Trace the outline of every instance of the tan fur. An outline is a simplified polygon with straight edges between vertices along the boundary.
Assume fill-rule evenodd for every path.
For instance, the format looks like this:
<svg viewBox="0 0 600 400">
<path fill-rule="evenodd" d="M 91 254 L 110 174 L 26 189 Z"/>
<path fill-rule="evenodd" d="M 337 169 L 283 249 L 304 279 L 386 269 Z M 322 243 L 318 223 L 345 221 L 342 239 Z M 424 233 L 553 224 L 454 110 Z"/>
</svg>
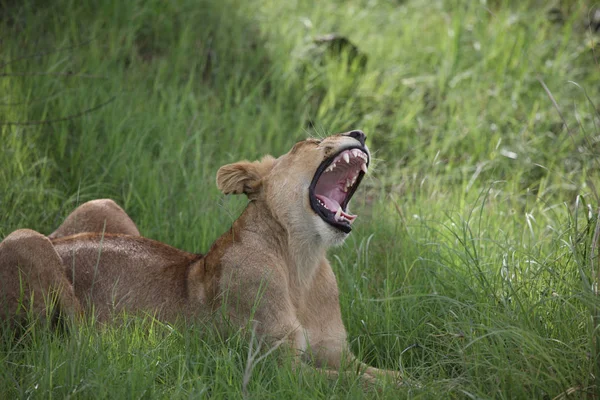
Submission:
<svg viewBox="0 0 600 400">
<path fill-rule="evenodd" d="M 308 187 L 320 163 L 345 148 L 356 145 L 357 140 L 347 134 L 340 134 L 321 140 L 308 139 L 295 145 L 291 151 L 276 159 L 268 156 L 257 162 L 244 161 L 224 166 L 217 172 L 217 185 L 223 193 L 246 194 L 251 201 L 233 226 L 215 242 L 205 256 L 191 254 L 140 236 L 134 223 L 116 203 L 108 199 L 85 203 L 75 210 L 49 239 L 32 230 L 21 230 L 11 233 L 0 245 L 0 305 L 0 318 L 11 318 L 20 304 L 42 312 L 44 304 L 36 294 L 33 303 L 27 303 L 31 293 L 59 293 L 58 306 L 71 315 L 94 310 L 99 320 L 108 321 L 115 312 L 150 313 L 166 321 L 182 317 L 214 321 L 218 324 L 224 309 L 228 320 L 238 326 L 246 326 L 251 319 L 256 322 L 258 334 L 273 344 L 284 344 L 296 353 L 298 360 L 305 359 L 335 377 L 340 369 L 348 369 L 352 373 L 361 372 L 368 381 L 385 374 L 399 380 L 397 372 L 374 369 L 359 362 L 350 353 L 339 305 L 337 281 L 326 257 L 326 248 L 341 244 L 347 235 L 324 222 L 309 206 Z M 24 280 L 28 289 L 24 294 L 18 290 Z"/>
</svg>

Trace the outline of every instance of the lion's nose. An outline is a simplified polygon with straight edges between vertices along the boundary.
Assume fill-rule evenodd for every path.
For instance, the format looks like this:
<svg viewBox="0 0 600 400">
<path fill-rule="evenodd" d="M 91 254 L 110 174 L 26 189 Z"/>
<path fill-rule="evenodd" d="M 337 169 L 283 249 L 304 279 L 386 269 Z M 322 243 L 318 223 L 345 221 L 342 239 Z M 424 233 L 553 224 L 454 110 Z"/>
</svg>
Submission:
<svg viewBox="0 0 600 400">
<path fill-rule="evenodd" d="M 354 130 L 350 132 L 347 135 L 359 141 L 363 146 L 365 145 L 366 135 L 360 130 Z"/>
</svg>

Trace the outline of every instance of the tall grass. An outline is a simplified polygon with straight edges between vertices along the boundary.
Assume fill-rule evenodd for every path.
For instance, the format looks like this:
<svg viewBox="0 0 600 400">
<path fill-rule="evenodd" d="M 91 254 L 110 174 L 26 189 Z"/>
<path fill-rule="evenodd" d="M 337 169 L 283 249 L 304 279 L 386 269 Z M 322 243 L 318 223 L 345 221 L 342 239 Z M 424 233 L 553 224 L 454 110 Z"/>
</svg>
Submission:
<svg viewBox="0 0 600 400">
<path fill-rule="evenodd" d="M 275 398 L 382 397 L 463 398 L 541 398 L 598 396 L 600 369 L 598 331 L 598 237 L 600 144 L 598 36 L 588 25 L 592 2 L 329 1 L 325 2 L 225 1 L 130 2 L 57 0 L 51 3 L 29 0 L 0 3 L 0 238 L 23 226 L 49 234 L 76 205 L 93 198 L 111 197 L 125 207 L 144 235 L 190 251 L 204 252 L 237 216 L 245 200 L 220 196 L 213 181 L 218 168 L 225 163 L 285 152 L 298 140 L 361 127 L 376 158 L 373 169 L 352 202 L 359 219 L 346 245 L 329 253 L 340 286 L 342 311 L 354 353 L 372 365 L 401 370 L 410 383 L 400 389 L 384 384 L 369 391 L 353 378 L 330 382 L 322 376 L 293 370 L 285 353 L 276 352 L 255 363 L 247 361 L 252 339 L 239 332 L 223 339 L 206 326 L 166 326 L 149 318 L 128 318 L 112 327 L 97 327 L 93 321 L 65 332 L 34 328 L 18 340 L 6 329 L 0 344 L 0 398 L 50 397 Z M 326 56 L 313 38 L 333 31 L 348 38 L 368 59 L 364 67 L 352 61 L 350 51 Z"/>
</svg>

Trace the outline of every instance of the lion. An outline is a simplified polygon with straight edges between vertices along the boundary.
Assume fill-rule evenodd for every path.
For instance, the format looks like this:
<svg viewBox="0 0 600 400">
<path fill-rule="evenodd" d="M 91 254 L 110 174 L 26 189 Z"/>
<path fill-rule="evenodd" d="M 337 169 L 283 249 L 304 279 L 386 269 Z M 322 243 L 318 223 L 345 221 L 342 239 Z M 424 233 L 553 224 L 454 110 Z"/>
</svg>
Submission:
<svg viewBox="0 0 600 400">
<path fill-rule="evenodd" d="M 89 313 L 99 321 L 109 321 L 117 312 L 150 313 L 165 322 L 181 319 L 213 320 L 217 325 L 224 320 L 244 328 L 251 320 L 255 322 L 256 333 L 274 346 L 284 345 L 294 353 L 294 365 L 311 365 L 334 378 L 341 371 L 356 373 L 370 381 L 388 375 L 398 382 L 402 381 L 397 372 L 374 368 L 359 361 L 350 351 L 340 309 L 337 281 L 326 255 L 327 248 L 342 244 L 351 231 L 355 216 L 348 209 L 348 204 L 370 166 L 370 154 L 363 131 L 355 130 L 319 140 L 312 138 L 299 142 L 287 153 L 277 158 L 266 156 L 255 162 L 243 161 L 223 166 L 217 171 L 216 184 L 223 194 L 245 194 L 249 200 L 247 206 L 228 231 L 216 240 L 205 255 L 192 254 L 141 236 L 135 224 L 122 208 L 110 199 L 93 200 L 80 206 L 48 237 L 32 230 L 22 229 L 9 234 L 0 244 L 0 319 L 13 321 L 28 309 L 40 318 L 48 318 L 51 297 L 60 313 L 73 319 Z"/>
</svg>

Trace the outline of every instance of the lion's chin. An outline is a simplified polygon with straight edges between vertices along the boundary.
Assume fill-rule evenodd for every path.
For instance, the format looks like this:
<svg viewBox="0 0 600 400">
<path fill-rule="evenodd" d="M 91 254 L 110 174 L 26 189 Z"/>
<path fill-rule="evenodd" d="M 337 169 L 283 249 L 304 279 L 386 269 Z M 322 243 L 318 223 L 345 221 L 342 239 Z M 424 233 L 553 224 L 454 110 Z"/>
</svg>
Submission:
<svg viewBox="0 0 600 400">
<path fill-rule="evenodd" d="M 335 227 L 330 224 L 325 222 L 321 217 L 315 216 L 315 224 L 317 228 L 318 235 L 323 245 L 328 248 L 333 247 L 337 247 L 342 246 L 349 234 L 349 232 L 345 232 Z"/>
</svg>

